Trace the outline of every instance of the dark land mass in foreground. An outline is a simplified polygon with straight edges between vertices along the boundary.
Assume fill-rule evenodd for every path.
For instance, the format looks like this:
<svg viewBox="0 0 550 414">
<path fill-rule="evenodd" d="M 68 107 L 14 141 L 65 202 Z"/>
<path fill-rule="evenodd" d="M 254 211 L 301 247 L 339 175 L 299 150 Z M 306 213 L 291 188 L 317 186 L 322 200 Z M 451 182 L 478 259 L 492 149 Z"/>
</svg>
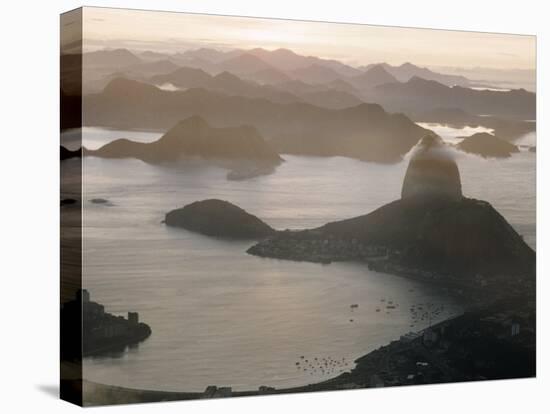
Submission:
<svg viewBox="0 0 550 414">
<path fill-rule="evenodd" d="M 61 339 L 61 357 L 63 361 L 77 360 L 82 357 L 120 354 L 128 347 L 134 346 L 151 335 L 151 328 L 146 324 L 139 321 L 139 314 L 135 312 L 128 312 L 128 319 L 121 316 L 116 316 L 105 311 L 104 306 L 96 302 L 90 300 L 90 293 L 86 290 L 79 290 L 74 300 L 63 303 L 61 310 L 61 319 L 64 335 Z"/>
</svg>

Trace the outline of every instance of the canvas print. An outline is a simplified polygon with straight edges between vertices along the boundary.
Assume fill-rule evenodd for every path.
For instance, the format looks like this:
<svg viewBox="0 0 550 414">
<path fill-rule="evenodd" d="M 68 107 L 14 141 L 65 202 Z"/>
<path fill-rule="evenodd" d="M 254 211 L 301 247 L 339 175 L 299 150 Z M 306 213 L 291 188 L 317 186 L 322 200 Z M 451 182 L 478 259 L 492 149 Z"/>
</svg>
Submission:
<svg viewBox="0 0 550 414">
<path fill-rule="evenodd" d="M 61 396 L 81 406 L 227 397 L 534 377 L 536 373 L 536 40 L 535 36 L 86 7 L 61 15 Z"/>
</svg>

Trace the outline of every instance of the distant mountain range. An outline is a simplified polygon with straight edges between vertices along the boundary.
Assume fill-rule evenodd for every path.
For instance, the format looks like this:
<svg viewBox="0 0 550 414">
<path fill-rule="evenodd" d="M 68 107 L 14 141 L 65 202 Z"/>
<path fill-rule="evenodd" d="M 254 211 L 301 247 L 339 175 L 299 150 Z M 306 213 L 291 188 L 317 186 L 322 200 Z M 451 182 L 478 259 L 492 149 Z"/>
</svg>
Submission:
<svg viewBox="0 0 550 414">
<path fill-rule="evenodd" d="M 393 162 L 399 160 L 428 131 L 414 123 L 404 115 L 387 113 L 380 105 L 363 103 L 346 109 L 332 110 L 305 103 L 280 104 L 266 99 L 231 96 L 200 88 L 194 88 L 183 91 L 165 91 L 148 84 L 120 78 L 110 82 L 101 93 L 85 96 L 84 101 L 84 124 L 109 127 L 165 130 L 181 120 L 194 115 L 199 115 L 217 127 L 254 125 L 267 140 L 281 153 L 293 153 L 317 155 L 338 155 L 380 162 Z"/>
<path fill-rule="evenodd" d="M 259 49 L 219 51 L 209 47 L 172 54 L 147 51 L 135 54 L 126 49 L 102 50 L 84 54 L 84 95 L 92 95 L 86 101 L 105 100 L 108 107 L 113 99 L 113 81 L 123 78 L 139 81 L 136 91 L 128 91 L 130 97 L 145 91 L 144 82 L 170 89 L 190 89 L 187 94 L 164 95 L 161 104 L 167 108 L 164 114 L 158 114 L 156 108 L 151 108 L 152 114 L 143 113 L 139 120 L 130 114 L 126 115 L 129 119 L 113 120 L 107 114 L 98 115 L 101 110 L 86 106 L 86 124 L 99 117 L 103 123 L 140 124 L 155 128 L 166 128 L 181 118 L 170 101 L 181 100 L 184 106 L 178 111 L 185 115 L 203 114 L 207 120 L 224 125 L 233 125 L 236 120 L 255 125 L 285 151 L 311 153 L 313 130 L 319 135 L 318 143 L 324 143 L 314 151 L 320 154 L 334 154 L 335 148 L 329 148 L 328 135 L 339 135 L 330 121 L 325 121 L 312 106 L 335 110 L 353 109 L 366 102 L 380 104 L 387 112 L 402 113 L 416 121 L 447 122 L 447 118 L 457 118 L 448 111 L 459 111 L 468 115 L 467 125 L 488 125 L 503 139 L 514 139 L 536 127 L 523 121 L 535 119 L 535 94 L 522 89 L 499 91 L 470 89 L 471 82 L 463 76 L 443 74 L 408 63 L 398 66 L 382 63 L 356 68 L 337 61 L 310 56 L 303 56 L 287 49 L 267 50 Z M 340 125 L 346 136 L 357 129 L 356 125 Z M 349 145 L 351 149 L 341 149 L 340 153 L 348 153 L 357 148 L 355 140 L 352 144 L 340 142 L 343 146 Z M 160 92 L 148 88 L 148 94 L 155 99 Z M 250 115 L 244 114 L 244 109 L 234 108 L 235 103 L 248 108 Z M 287 125 L 281 126 L 278 118 L 292 121 Z M 124 114 L 123 108 L 113 108 L 113 113 Z M 359 158 L 368 157 L 365 149 L 361 149 Z M 298 130 L 307 129 L 306 137 L 301 137 Z M 382 151 L 377 149 L 373 158 L 378 160 Z M 283 109 L 270 104 L 292 105 Z M 384 156 L 390 158 L 402 152 L 398 151 Z M 310 117 L 314 125 L 304 127 Z M 327 131 L 319 126 L 329 123 Z M 138 101 L 129 105 L 143 105 Z M 375 136 L 374 130 L 366 135 Z"/>
<path fill-rule="evenodd" d="M 419 113 L 442 108 L 455 108 L 475 114 L 517 118 L 523 120 L 536 118 L 536 94 L 522 89 L 507 91 L 477 90 L 458 86 L 450 87 L 435 81 L 414 77 L 404 83 L 389 83 L 377 86 L 369 96 L 369 100 L 379 103 L 387 110 L 394 112 L 403 112 L 411 116 Z"/>
<path fill-rule="evenodd" d="M 437 81 L 447 85 L 459 85 L 466 86 L 472 83 L 463 76 L 442 74 L 408 63 L 398 66 L 392 66 L 386 63 L 373 64 L 357 68 L 335 60 L 325 59 L 313 56 L 304 56 L 287 49 L 269 50 L 258 48 L 248 50 L 236 49 L 228 51 L 223 51 L 207 48 L 200 48 L 180 53 L 171 54 L 148 51 L 137 53 L 133 53 L 126 49 L 103 50 L 86 53 L 86 63 L 95 67 L 109 65 L 119 68 L 125 66 L 135 66 L 141 63 L 167 60 L 179 66 L 199 68 L 211 74 L 215 74 L 225 71 L 262 83 L 273 84 L 295 79 L 310 83 L 321 83 L 328 82 L 338 79 L 346 80 L 355 78 L 360 79 L 361 75 L 373 68 L 384 69 L 391 77 L 386 76 L 388 82 L 405 82 L 415 76 Z"/>
<path fill-rule="evenodd" d="M 282 86 L 261 85 L 251 81 L 244 80 L 226 71 L 216 75 L 211 75 L 201 69 L 182 67 L 168 74 L 152 76 L 148 82 L 157 85 L 170 84 L 180 89 L 201 88 L 230 95 L 254 98 L 263 98 L 278 103 L 306 102 L 315 105 L 335 109 L 340 109 L 357 105 L 363 102 L 352 93 L 344 91 L 345 85 L 334 83 L 336 90 L 324 85 L 314 86 L 296 80 L 283 83 Z M 352 85 L 346 85 L 352 90 Z"/>
<path fill-rule="evenodd" d="M 398 83 L 399 81 L 391 74 L 387 71 L 383 65 L 374 65 L 361 74 L 353 77 L 349 79 L 349 82 L 358 89 L 363 91 L 367 93 L 373 88 L 380 85 L 391 83 Z"/>
<path fill-rule="evenodd" d="M 114 49 L 112 50 L 101 50 L 84 53 L 83 57 L 84 65 L 97 66 L 106 66 L 123 67 L 135 65 L 143 63 L 141 59 L 133 53 L 126 49 Z"/>
<path fill-rule="evenodd" d="M 169 83 L 180 89 L 197 88 L 202 88 L 227 94 L 255 98 L 263 98 L 280 103 L 299 102 L 301 99 L 287 91 L 281 90 L 268 85 L 259 85 L 250 81 L 246 81 L 227 71 L 221 73 L 213 76 L 200 69 L 181 67 L 175 71 L 164 75 L 157 75 L 151 78 L 151 83 L 159 85 Z"/>
<path fill-rule="evenodd" d="M 460 75 L 453 75 L 438 73 L 426 68 L 417 66 L 408 62 L 398 66 L 394 66 L 384 63 L 373 64 L 361 67 L 365 72 L 375 67 L 382 67 L 398 81 L 401 82 L 408 82 L 411 78 L 416 77 L 422 78 L 428 80 L 433 80 L 448 86 L 453 86 L 457 85 L 462 86 L 469 86 L 472 82 L 467 78 Z"/>
</svg>

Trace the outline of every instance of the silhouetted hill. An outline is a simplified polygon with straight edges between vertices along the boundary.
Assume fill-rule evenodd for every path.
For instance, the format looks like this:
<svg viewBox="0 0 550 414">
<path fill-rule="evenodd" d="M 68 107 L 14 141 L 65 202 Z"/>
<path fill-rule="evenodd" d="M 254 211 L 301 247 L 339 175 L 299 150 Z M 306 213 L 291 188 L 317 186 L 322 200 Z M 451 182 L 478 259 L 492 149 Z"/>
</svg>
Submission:
<svg viewBox="0 0 550 414">
<path fill-rule="evenodd" d="M 238 207 L 224 200 L 212 199 L 195 202 L 178 209 L 173 210 L 167 213 L 165 217 L 165 221 L 166 225 L 185 228 L 185 229 L 210 236 L 243 239 L 261 239 L 274 233 L 274 230 L 268 225 L 253 215 Z"/>
<path fill-rule="evenodd" d="M 389 73 L 395 77 L 399 82 L 406 82 L 415 77 L 419 77 L 428 80 L 433 80 L 451 87 L 455 85 L 463 86 L 467 86 L 472 82 L 467 78 L 460 75 L 452 75 L 435 72 L 427 68 L 417 66 L 411 63 L 407 62 L 398 66 L 394 66 L 384 63 L 369 65 L 365 66 L 363 70 L 368 70 L 375 66 L 381 66 Z"/>
<path fill-rule="evenodd" d="M 514 145 L 501 139 L 494 135 L 486 133 L 477 133 L 468 137 L 464 137 L 463 141 L 455 146 L 462 151 L 482 156 L 488 158 L 492 157 L 497 158 L 505 158 L 509 157 L 514 153 L 519 152 L 519 149 Z"/>
<path fill-rule="evenodd" d="M 533 271 L 535 254 L 517 233 L 489 203 L 479 200 L 464 198 L 458 201 L 435 199 L 426 202 L 421 199 L 413 198 L 394 201 L 364 216 L 332 223 L 311 231 L 278 233 L 272 246 L 266 241 L 263 245 L 269 248 L 262 251 L 262 244 L 249 250 L 252 254 L 259 253 L 263 256 L 282 258 L 285 250 L 296 259 L 309 260 L 317 255 L 322 259 L 324 255 L 321 251 L 301 252 L 294 243 L 287 243 L 286 240 L 314 239 L 336 244 L 341 240 L 356 244 L 358 249 L 338 252 L 327 248 L 325 260 L 339 260 L 340 254 L 350 254 L 349 260 L 362 258 L 361 246 L 365 246 L 365 257 L 368 262 L 369 247 L 374 254 L 378 251 L 393 266 L 403 266 L 402 271 L 421 272 L 440 272 L 443 279 L 445 274 L 462 275 L 472 278 L 477 274 L 489 276 L 523 274 Z M 384 269 L 382 262 L 377 264 L 379 269 Z M 277 251 L 278 246 L 284 251 Z M 300 253 L 305 257 L 299 258 Z M 373 259 L 380 258 L 374 255 Z"/>
<path fill-rule="evenodd" d="M 290 72 L 301 68 L 305 68 L 312 65 L 319 65 L 330 69 L 342 76 L 347 77 L 358 75 L 362 72 L 357 69 L 336 60 L 324 59 L 314 56 L 306 56 L 300 55 L 288 49 L 281 48 L 271 51 L 260 48 L 249 50 L 246 53 L 252 54 L 258 57 L 275 68 L 283 71 Z"/>
<path fill-rule="evenodd" d="M 109 158 L 136 158 L 147 162 L 154 163 L 177 161 L 183 158 L 194 157 L 216 160 L 246 160 L 261 163 L 266 165 L 275 166 L 283 161 L 278 154 L 264 141 L 254 127 L 246 126 L 219 128 L 213 128 L 199 116 L 193 116 L 178 123 L 167 132 L 157 141 L 150 143 L 135 142 L 125 139 L 119 139 L 105 145 L 97 150 L 87 150 L 87 155 Z"/>
<path fill-rule="evenodd" d="M 124 96 L 134 98 L 153 96 L 162 96 L 163 91 L 156 87 L 142 82 L 121 78 L 115 78 L 107 84 L 102 92 L 103 96 L 113 99 L 118 99 Z"/>
<path fill-rule="evenodd" d="M 166 129 L 183 119 L 192 115 L 199 115 L 217 126 L 254 125 L 267 140 L 280 152 L 316 155 L 338 155 L 379 162 L 393 162 L 399 160 L 428 131 L 415 124 L 404 115 L 387 113 L 377 104 L 364 104 L 340 110 L 331 110 L 304 103 L 279 104 L 263 99 L 254 99 L 236 96 L 226 96 L 202 89 L 191 89 L 180 92 L 163 91 L 153 86 L 123 79 L 114 79 L 102 93 L 86 96 L 85 101 L 87 110 L 85 121 L 87 125 L 123 128 Z"/>
<path fill-rule="evenodd" d="M 509 117 L 514 117 L 520 119 L 533 119 L 535 115 L 535 108 L 536 98 L 535 94 L 521 89 L 517 90 L 505 91 L 475 90 L 458 86 L 449 87 L 438 82 L 417 77 L 413 77 L 407 83 L 393 83 L 381 85 L 374 88 L 373 92 L 370 96 L 372 100 L 381 104 L 388 110 L 416 114 L 440 108 L 457 108 L 473 114 L 478 114 Z"/>
<path fill-rule="evenodd" d="M 306 61 L 305 57 L 297 54 L 289 49 L 280 48 L 272 51 L 260 48 L 256 48 L 247 51 L 247 53 L 251 54 L 261 59 L 277 69 L 284 71 L 291 71 L 301 67 L 307 66 L 312 63 Z"/>
<path fill-rule="evenodd" d="M 209 90 L 231 95 L 255 98 L 264 98 L 274 102 L 288 103 L 289 102 L 298 102 L 302 100 L 291 93 L 284 91 L 265 85 L 259 85 L 253 82 L 244 80 L 228 72 L 223 72 L 217 75 L 212 76 L 199 69 L 187 68 L 180 68 L 174 72 L 162 75 L 155 76 L 151 78 L 151 82 L 157 84 L 170 83 L 179 88 L 204 88 Z"/>
<path fill-rule="evenodd" d="M 372 88 L 376 86 L 388 83 L 395 83 L 399 81 L 396 78 L 387 71 L 386 71 L 382 65 L 376 65 L 371 67 L 361 74 L 349 79 L 353 86 L 361 90 L 367 90 Z"/>
<path fill-rule="evenodd" d="M 187 61 L 200 61 L 211 64 L 222 65 L 221 70 L 229 70 L 229 68 L 223 66 L 225 62 L 243 55 L 251 55 L 261 60 L 280 73 L 288 72 L 313 65 L 317 65 L 332 69 L 343 77 L 348 77 L 355 76 L 361 73 L 360 70 L 336 60 L 324 59 L 314 56 L 306 56 L 300 55 L 288 49 L 281 48 L 274 50 L 269 50 L 261 48 L 256 48 L 247 50 L 241 49 L 236 49 L 228 51 L 223 51 L 207 48 L 201 48 L 203 49 L 191 50 L 177 56 L 182 62 Z M 250 62 L 255 63 L 251 59 Z"/>
</svg>

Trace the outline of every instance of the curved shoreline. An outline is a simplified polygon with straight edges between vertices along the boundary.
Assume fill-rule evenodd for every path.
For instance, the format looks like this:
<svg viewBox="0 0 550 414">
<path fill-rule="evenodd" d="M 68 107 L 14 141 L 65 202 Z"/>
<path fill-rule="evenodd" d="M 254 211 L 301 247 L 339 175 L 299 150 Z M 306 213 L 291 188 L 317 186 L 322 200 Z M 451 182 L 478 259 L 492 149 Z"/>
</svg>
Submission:
<svg viewBox="0 0 550 414">
<path fill-rule="evenodd" d="M 492 303 L 475 307 L 461 315 L 451 317 L 420 331 L 408 334 L 356 359 L 354 368 L 331 379 L 307 385 L 279 389 L 262 385 L 256 390 L 234 391 L 229 387 L 208 386 L 204 392 L 179 392 L 136 389 L 85 381 L 75 381 L 69 386 L 78 387 L 81 383 L 85 405 L 116 404 L 250 396 L 371 388 L 376 387 L 428 384 L 512 378 L 528 378 L 536 375 L 536 348 L 535 295 L 528 291 L 512 296 L 504 297 Z M 503 362 L 504 371 L 494 368 L 494 361 Z M 479 348 L 478 343 L 487 345 Z"/>
</svg>

